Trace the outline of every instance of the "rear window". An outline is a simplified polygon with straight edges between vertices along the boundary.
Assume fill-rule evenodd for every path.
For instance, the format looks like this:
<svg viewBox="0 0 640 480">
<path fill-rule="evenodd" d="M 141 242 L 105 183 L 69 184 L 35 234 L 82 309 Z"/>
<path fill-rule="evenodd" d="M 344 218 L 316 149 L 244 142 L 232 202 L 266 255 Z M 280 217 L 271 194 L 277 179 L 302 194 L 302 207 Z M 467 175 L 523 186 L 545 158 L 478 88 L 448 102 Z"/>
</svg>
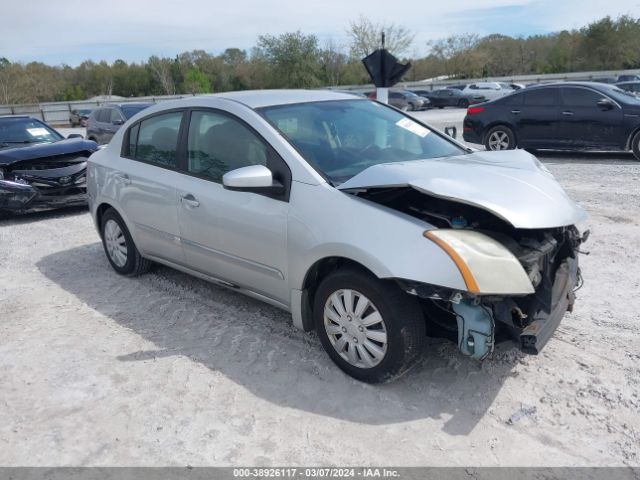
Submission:
<svg viewBox="0 0 640 480">
<path fill-rule="evenodd" d="M 127 135 L 125 148 L 127 157 L 168 168 L 177 168 L 177 144 L 183 113 L 178 111 L 154 116 L 144 120 L 130 128 Z"/>
<path fill-rule="evenodd" d="M 134 116 L 134 115 L 147 108 L 152 105 L 125 105 L 121 107 L 122 112 L 127 120 L 128 119 L 129 119 Z"/>
<path fill-rule="evenodd" d="M 557 97 L 557 88 L 542 88 L 528 91 L 524 93 L 524 104 L 528 106 L 550 106 L 558 104 Z"/>
</svg>

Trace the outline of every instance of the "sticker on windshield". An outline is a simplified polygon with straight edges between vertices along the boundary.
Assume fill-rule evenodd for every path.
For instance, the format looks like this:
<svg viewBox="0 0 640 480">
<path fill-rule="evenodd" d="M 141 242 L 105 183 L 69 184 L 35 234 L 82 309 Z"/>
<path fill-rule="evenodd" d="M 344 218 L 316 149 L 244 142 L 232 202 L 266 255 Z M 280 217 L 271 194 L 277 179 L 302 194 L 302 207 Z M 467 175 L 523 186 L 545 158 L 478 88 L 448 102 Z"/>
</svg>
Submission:
<svg viewBox="0 0 640 480">
<path fill-rule="evenodd" d="M 415 122 L 408 118 L 404 118 L 400 120 L 395 124 L 421 137 L 426 137 L 430 132 L 430 130 Z"/>
<path fill-rule="evenodd" d="M 42 136 L 46 136 L 50 133 L 44 128 L 28 128 L 26 129 L 29 134 L 34 137 Z"/>
</svg>

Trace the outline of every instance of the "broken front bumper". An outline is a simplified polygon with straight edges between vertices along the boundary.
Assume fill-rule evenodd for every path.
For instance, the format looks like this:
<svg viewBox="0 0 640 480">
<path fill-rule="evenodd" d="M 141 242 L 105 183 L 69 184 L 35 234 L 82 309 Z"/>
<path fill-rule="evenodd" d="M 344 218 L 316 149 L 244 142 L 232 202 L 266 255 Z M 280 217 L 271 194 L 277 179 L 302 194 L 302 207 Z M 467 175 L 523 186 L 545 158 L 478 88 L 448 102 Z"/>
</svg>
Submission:
<svg viewBox="0 0 640 480">
<path fill-rule="evenodd" d="M 86 188 L 86 183 L 84 180 L 76 184 L 65 186 L 55 186 L 45 185 L 44 188 L 10 181 L 0 180 L 0 211 L 8 211 L 14 213 L 23 213 L 72 206 L 86 205 L 87 201 Z"/>
<path fill-rule="evenodd" d="M 565 313 L 572 310 L 575 299 L 574 292 L 578 284 L 580 278 L 580 274 L 577 258 L 573 258 L 569 257 L 563 261 L 556 272 L 555 279 L 552 290 L 551 311 L 545 316 L 540 316 L 536 318 L 523 329 L 519 336 L 521 350 L 526 353 L 533 354 L 538 354 L 549 340 L 560 323 Z"/>
<path fill-rule="evenodd" d="M 550 339 L 567 311 L 571 311 L 575 300 L 574 292 L 580 280 L 580 274 L 577 258 L 568 257 L 561 262 L 556 271 L 550 291 L 549 311 L 542 309 L 533 312 L 523 313 L 524 304 L 518 305 L 518 299 L 511 298 L 494 301 L 463 300 L 451 307 L 456 316 L 458 331 L 458 345 L 461 353 L 476 359 L 481 360 L 489 356 L 493 350 L 497 330 L 506 329 L 512 338 L 517 341 L 521 350 L 528 354 L 538 354 Z M 538 289 L 533 297 L 545 295 Z"/>
</svg>

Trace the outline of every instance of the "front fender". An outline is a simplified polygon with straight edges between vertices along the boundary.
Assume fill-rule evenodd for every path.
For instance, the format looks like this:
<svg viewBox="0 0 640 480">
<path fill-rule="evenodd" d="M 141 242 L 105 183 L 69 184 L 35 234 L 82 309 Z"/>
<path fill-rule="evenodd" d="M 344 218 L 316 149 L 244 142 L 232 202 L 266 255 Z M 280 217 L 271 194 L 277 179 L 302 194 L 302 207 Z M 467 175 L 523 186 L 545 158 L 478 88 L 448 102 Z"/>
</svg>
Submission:
<svg viewBox="0 0 640 480">
<path fill-rule="evenodd" d="M 446 287 L 457 290 L 466 290 L 465 282 L 454 262 L 438 245 L 423 236 L 424 232 L 435 227 L 418 219 L 383 206 L 337 190 L 326 184 L 314 186 L 294 182 L 292 188 L 291 207 L 288 224 L 289 279 L 291 289 L 302 289 L 308 271 L 319 260 L 329 257 L 344 257 L 363 265 L 379 278 L 399 278 Z"/>
</svg>

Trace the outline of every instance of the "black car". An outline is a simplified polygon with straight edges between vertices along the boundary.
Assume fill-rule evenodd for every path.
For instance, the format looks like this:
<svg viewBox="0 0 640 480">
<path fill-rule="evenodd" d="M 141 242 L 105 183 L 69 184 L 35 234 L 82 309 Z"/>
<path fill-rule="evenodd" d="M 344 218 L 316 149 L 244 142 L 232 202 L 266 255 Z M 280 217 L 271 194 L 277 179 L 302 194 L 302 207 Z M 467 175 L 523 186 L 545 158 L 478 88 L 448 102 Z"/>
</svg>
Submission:
<svg viewBox="0 0 640 480">
<path fill-rule="evenodd" d="M 635 80 L 637 81 L 626 81 L 614 84 L 619 88 L 636 94 L 640 94 L 640 81 Z"/>
<path fill-rule="evenodd" d="M 152 103 L 125 103 L 121 104 L 115 104 L 101 107 L 93 111 L 87 122 L 87 138 L 100 144 L 104 144 L 108 143 L 121 126 L 130 118 L 139 112 L 152 105 Z"/>
<path fill-rule="evenodd" d="M 500 150 L 517 148 L 576 150 L 632 150 L 636 158 L 640 159 L 640 98 L 613 85 L 590 82 L 574 82 L 542 85 L 525 89 L 493 101 L 469 107 L 463 123 L 463 137 L 466 142 L 482 144 L 489 150 Z"/>
<path fill-rule="evenodd" d="M 431 91 L 425 90 L 414 90 L 415 93 L 428 99 L 431 103 L 432 107 L 441 109 L 448 106 L 466 108 L 472 104 L 483 102 L 487 100 L 484 96 L 478 95 L 472 95 L 465 93 L 457 89 L 448 88 Z"/>
<path fill-rule="evenodd" d="M 86 205 L 86 159 L 98 148 L 95 142 L 85 140 L 79 135 L 66 139 L 59 133 L 41 121 L 27 116 L 0 116 L 0 215 L 8 213 L 20 213 L 69 206 Z"/>
<path fill-rule="evenodd" d="M 72 109 L 70 115 L 69 120 L 71 127 L 81 126 L 86 127 L 88 119 L 93 109 Z"/>
<path fill-rule="evenodd" d="M 627 82 L 639 82 L 640 80 L 640 75 L 634 74 L 624 74 L 617 77 L 616 83 Z"/>
</svg>

